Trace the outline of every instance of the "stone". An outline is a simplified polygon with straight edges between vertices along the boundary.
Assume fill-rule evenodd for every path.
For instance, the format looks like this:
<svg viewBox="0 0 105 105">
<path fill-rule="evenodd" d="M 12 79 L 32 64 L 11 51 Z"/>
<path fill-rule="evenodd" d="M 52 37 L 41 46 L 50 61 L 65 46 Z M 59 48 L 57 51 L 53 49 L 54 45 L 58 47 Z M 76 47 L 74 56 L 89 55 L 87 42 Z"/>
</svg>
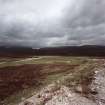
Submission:
<svg viewBox="0 0 105 105">
<path fill-rule="evenodd" d="M 83 87 L 79 85 L 75 87 L 75 91 L 79 93 L 82 93 L 83 92 L 82 88 Z"/>
<path fill-rule="evenodd" d="M 25 104 L 23 105 L 34 105 L 34 103 L 32 102 L 27 101 L 23 103 Z"/>
</svg>

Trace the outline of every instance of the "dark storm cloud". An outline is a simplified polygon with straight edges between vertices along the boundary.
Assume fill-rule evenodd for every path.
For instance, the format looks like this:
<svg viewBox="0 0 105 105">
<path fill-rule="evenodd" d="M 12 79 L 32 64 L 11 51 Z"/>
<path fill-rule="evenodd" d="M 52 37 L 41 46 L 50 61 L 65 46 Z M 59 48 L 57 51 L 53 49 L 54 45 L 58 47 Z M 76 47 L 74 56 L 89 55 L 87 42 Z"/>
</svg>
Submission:
<svg viewBox="0 0 105 105">
<path fill-rule="evenodd" d="M 74 10 L 72 9 L 74 13 L 73 19 L 71 15 L 68 16 L 68 12 L 67 14 L 66 17 L 67 15 L 66 22 L 65 24 L 69 26 L 75 27 L 79 26 L 84 27 L 86 27 L 90 25 L 90 26 L 93 25 L 93 26 L 96 25 L 100 24 L 104 22 L 105 22 L 105 10 L 104 12 L 105 8 L 105 1 L 103 0 L 83 0 L 86 1 L 82 4 L 80 8 L 79 7 L 77 11 L 76 9 L 77 12 L 78 11 L 76 16 L 75 12 L 76 14 L 75 10 L 74 8 Z"/>
<path fill-rule="evenodd" d="M 0 44 L 3 45 L 13 45 L 28 46 L 37 47 L 54 46 L 75 45 L 94 44 L 105 45 L 105 0 L 61 0 L 43 0 L 43 4 L 41 0 L 0 0 Z"/>
</svg>

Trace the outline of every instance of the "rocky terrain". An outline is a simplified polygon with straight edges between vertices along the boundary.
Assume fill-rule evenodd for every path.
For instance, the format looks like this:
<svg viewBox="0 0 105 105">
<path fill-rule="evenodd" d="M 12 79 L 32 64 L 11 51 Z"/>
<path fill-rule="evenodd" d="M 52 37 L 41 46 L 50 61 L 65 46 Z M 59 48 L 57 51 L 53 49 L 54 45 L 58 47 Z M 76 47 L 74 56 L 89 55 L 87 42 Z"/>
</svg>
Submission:
<svg viewBox="0 0 105 105">
<path fill-rule="evenodd" d="M 23 101 L 22 103 L 18 104 L 19 105 L 105 105 L 105 67 L 101 65 L 103 67 L 94 68 L 94 76 L 91 83 L 87 86 L 89 90 L 88 91 L 86 87 L 85 89 L 89 92 L 85 93 L 84 94 L 84 90 L 82 86 L 83 85 L 78 85 L 73 89 L 64 85 L 60 85 L 60 81 L 58 81 L 49 85 L 41 90 L 40 92 L 28 99 Z"/>
<path fill-rule="evenodd" d="M 16 59 L 4 59 L 4 58 L 0 60 L 0 101 L 0 105 L 105 105 L 105 60 L 104 58 L 94 57 L 65 57 L 57 56 L 53 57 L 49 56 L 40 56 L 42 57 L 38 57 Z"/>
<path fill-rule="evenodd" d="M 91 87 L 92 91 L 93 91 L 97 94 L 93 94 L 94 101 L 99 105 L 105 105 L 105 68 L 97 68 L 95 72 L 94 79 L 92 82 Z"/>
<path fill-rule="evenodd" d="M 53 89 L 49 91 L 49 88 L 47 91 L 46 89 L 41 93 L 40 93 L 37 95 L 30 98 L 26 101 L 18 105 L 96 105 L 94 101 L 93 103 L 93 101 L 88 99 L 85 97 L 84 97 L 81 95 L 74 92 L 67 87 L 65 86 L 60 86 L 62 87 L 58 87 L 60 88 L 54 91 L 53 90 Z M 47 86 L 50 88 L 52 87 Z"/>
</svg>

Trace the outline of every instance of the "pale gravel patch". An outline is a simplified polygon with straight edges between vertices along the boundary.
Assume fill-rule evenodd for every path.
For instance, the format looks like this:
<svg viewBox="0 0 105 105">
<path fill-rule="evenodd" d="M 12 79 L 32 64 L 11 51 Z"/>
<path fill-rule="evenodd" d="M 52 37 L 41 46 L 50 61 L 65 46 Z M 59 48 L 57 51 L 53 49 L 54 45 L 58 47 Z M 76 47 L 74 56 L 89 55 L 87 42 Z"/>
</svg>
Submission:
<svg viewBox="0 0 105 105">
<path fill-rule="evenodd" d="M 96 105 L 94 102 L 84 97 L 83 97 L 80 95 L 69 90 L 69 88 L 68 88 L 64 86 L 63 86 L 60 91 L 60 94 L 53 97 L 51 101 L 50 99 L 45 105 Z"/>
<path fill-rule="evenodd" d="M 93 95 L 95 99 L 97 104 L 100 105 L 105 105 L 105 68 L 104 67 L 102 68 L 97 68 L 97 70 L 95 72 L 94 79 L 91 85 L 91 88 L 92 90 L 97 92 L 97 94 L 95 95 Z"/>
<path fill-rule="evenodd" d="M 44 95 L 39 98 L 36 96 L 34 96 L 32 97 L 27 100 L 29 102 L 34 104 L 32 105 L 96 105 L 94 102 L 84 97 L 83 97 L 80 95 L 72 91 L 67 87 L 65 86 L 60 86 L 62 87 L 58 90 L 57 88 L 57 90 L 50 93 L 40 93 Z M 46 95 L 47 95 L 49 94 L 51 95 L 48 95 L 52 97 L 46 97 Z M 18 104 L 20 105 L 24 105 L 24 103 L 20 103 L 22 104 Z M 42 91 L 44 92 L 47 90 Z M 44 100 L 47 99 L 49 100 Z"/>
</svg>

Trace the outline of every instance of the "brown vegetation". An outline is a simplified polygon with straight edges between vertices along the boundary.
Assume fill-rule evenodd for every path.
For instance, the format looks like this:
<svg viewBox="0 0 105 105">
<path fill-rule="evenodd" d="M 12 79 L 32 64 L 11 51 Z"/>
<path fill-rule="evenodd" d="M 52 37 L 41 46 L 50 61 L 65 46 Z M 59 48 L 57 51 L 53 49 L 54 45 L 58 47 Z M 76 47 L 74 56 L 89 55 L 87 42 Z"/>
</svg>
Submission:
<svg viewBox="0 0 105 105">
<path fill-rule="evenodd" d="M 79 65 L 77 65 L 57 64 L 53 65 L 55 64 L 33 64 L 35 65 L 30 64 L 30 65 L 14 66 L 7 67 L 1 68 L 0 69 L 0 99 L 3 99 L 14 93 L 26 88 L 28 88 L 34 85 L 35 86 L 39 86 L 44 79 L 45 79 L 47 75 L 54 74 L 62 72 L 66 72 L 72 69 L 77 66 Z"/>
</svg>

